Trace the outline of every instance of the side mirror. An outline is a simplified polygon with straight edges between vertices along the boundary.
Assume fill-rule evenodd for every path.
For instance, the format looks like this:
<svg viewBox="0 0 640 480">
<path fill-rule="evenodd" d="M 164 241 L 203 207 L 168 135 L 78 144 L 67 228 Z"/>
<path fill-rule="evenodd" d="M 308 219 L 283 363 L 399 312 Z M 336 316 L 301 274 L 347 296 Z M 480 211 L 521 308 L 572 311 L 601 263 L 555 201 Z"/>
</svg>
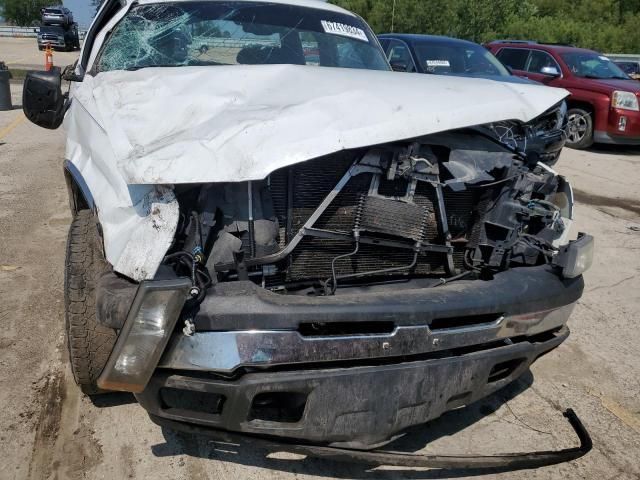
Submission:
<svg viewBox="0 0 640 480">
<path fill-rule="evenodd" d="M 408 69 L 408 65 L 404 62 L 401 61 L 397 62 L 392 62 L 390 63 L 393 71 L 400 72 L 407 72 L 409 68 Z"/>
<path fill-rule="evenodd" d="M 551 77 L 559 77 L 560 73 L 556 67 L 552 66 L 546 66 L 541 69 L 540 73 Z"/>
<path fill-rule="evenodd" d="M 23 110 L 26 117 L 35 124 L 44 128 L 51 129 L 57 129 L 61 124 L 63 120 L 65 111 L 65 97 L 62 92 L 61 81 L 61 72 L 60 68 L 55 67 L 49 71 L 31 71 L 27 73 L 24 83 L 23 94 Z"/>
</svg>

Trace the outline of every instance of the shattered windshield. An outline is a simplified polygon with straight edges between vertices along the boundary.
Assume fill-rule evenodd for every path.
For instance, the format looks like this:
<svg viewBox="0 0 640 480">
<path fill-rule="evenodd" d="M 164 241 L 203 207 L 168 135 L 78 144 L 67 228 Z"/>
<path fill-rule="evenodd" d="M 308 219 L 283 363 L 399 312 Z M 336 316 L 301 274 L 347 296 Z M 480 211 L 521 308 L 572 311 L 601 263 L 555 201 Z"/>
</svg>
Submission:
<svg viewBox="0 0 640 480">
<path fill-rule="evenodd" d="M 597 79 L 622 79 L 626 80 L 630 78 L 613 62 L 605 56 L 592 52 L 573 52 L 560 54 L 573 74 L 579 77 Z"/>
<path fill-rule="evenodd" d="M 287 64 L 383 70 L 390 70 L 385 57 L 369 27 L 359 17 L 324 10 L 297 6 L 262 2 L 182 1 L 176 2 L 140 5 L 134 6 L 114 29 L 103 46 L 96 62 L 95 71 L 130 70 L 158 66 L 163 67 L 225 65 Z"/>
</svg>

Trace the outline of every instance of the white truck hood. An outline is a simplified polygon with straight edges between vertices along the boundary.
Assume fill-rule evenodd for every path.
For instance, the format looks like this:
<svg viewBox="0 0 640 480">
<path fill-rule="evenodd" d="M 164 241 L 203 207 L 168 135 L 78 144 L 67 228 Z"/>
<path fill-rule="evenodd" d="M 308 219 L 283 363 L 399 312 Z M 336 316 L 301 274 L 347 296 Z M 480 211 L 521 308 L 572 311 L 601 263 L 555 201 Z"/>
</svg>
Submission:
<svg viewBox="0 0 640 480">
<path fill-rule="evenodd" d="M 87 78 L 74 99 L 82 104 L 106 133 L 113 149 L 112 167 L 117 169 L 128 184 L 159 184 L 231 182 L 262 179 L 277 169 L 341 150 L 391 142 L 443 131 L 503 120 L 529 121 L 563 99 L 568 92 L 541 86 L 498 83 L 494 81 L 414 74 L 286 65 L 244 66 L 150 68 L 132 72 L 118 71 Z"/>
<path fill-rule="evenodd" d="M 153 278 L 174 237 L 180 211 L 171 184 L 234 182 L 263 179 L 275 170 L 339 151 L 418 137 L 433 133 L 505 120 L 530 121 L 567 97 L 568 91 L 540 86 L 502 83 L 486 80 L 375 71 L 284 65 L 241 66 L 157 68 L 101 73 L 94 77 L 89 75 L 74 87 L 71 106 L 64 123 L 68 132 L 67 158 L 90 192 L 103 229 L 106 258 L 118 272 L 138 281 Z"/>
</svg>

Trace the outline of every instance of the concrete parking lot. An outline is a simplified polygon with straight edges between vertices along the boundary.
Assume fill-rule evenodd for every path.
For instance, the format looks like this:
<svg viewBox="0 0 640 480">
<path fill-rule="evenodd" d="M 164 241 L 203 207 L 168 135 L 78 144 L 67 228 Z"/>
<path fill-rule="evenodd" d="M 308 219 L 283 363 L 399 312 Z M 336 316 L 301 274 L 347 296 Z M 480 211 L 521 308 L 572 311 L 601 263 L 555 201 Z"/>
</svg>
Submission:
<svg viewBox="0 0 640 480">
<path fill-rule="evenodd" d="M 36 38 L 20 38 L 0 37 L 0 61 L 4 62 L 12 68 L 25 69 L 32 69 L 43 68 L 45 63 L 44 56 L 44 52 L 38 50 Z M 74 62 L 78 55 L 78 51 L 72 52 L 54 51 L 54 65 L 63 67 Z"/>
<path fill-rule="evenodd" d="M 0 113 L 0 323 L 0 451 L 3 457 L 0 479 L 101 479 L 140 478 L 173 479 L 261 478 L 276 479 L 381 479 L 402 478 L 421 479 L 478 476 L 483 472 L 437 471 L 382 468 L 374 469 L 258 449 L 249 444 L 221 444 L 200 437 L 182 436 L 153 425 L 131 395 L 117 394 L 94 399 L 83 396 L 73 383 L 64 342 L 63 289 L 64 248 L 70 218 L 62 169 L 64 154 L 64 131 L 46 131 L 27 122 L 20 109 L 21 85 L 13 84 L 15 110 Z M 539 360 L 528 374 L 508 388 L 476 404 L 453 412 L 413 431 L 390 448 L 427 453 L 492 453 L 568 447 L 576 443 L 560 412 L 566 408 L 574 408 L 592 434 L 595 446 L 592 453 L 578 461 L 533 471 L 505 473 L 490 472 L 486 478 L 513 479 L 640 479 L 640 331 L 637 318 L 640 300 L 640 148 L 597 147 L 587 151 L 565 150 L 557 168 L 573 182 L 578 203 L 575 230 L 592 233 L 597 239 L 596 263 L 586 277 L 586 292 L 571 320 L 572 336 L 559 349 Z M 5 54 L 4 44 L 0 43 L 0 61 Z"/>
</svg>

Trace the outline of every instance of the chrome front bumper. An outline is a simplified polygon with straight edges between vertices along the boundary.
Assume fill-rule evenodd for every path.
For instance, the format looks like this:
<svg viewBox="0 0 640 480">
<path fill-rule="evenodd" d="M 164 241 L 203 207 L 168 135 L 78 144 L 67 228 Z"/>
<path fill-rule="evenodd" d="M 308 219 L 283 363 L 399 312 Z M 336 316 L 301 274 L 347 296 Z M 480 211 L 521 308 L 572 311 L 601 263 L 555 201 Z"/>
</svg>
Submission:
<svg viewBox="0 0 640 480">
<path fill-rule="evenodd" d="M 267 367 L 284 365 L 401 357 L 447 351 L 472 346 L 480 345 L 521 336 L 528 337 L 557 329 L 566 324 L 574 308 L 573 303 L 559 308 L 528 314 L 501 316 L 492 322 L 457 328 L 433 329 L 426 325 L 414 326 L 398 326 L 388 334 L 312 337 L 304 336 L 298 331 L 259 330 L 198 332 L 189 337 L 181 333 L 174 334 L 158 366 L 163 369 L 230 373 L 242 367 Z"/>
</svg>

